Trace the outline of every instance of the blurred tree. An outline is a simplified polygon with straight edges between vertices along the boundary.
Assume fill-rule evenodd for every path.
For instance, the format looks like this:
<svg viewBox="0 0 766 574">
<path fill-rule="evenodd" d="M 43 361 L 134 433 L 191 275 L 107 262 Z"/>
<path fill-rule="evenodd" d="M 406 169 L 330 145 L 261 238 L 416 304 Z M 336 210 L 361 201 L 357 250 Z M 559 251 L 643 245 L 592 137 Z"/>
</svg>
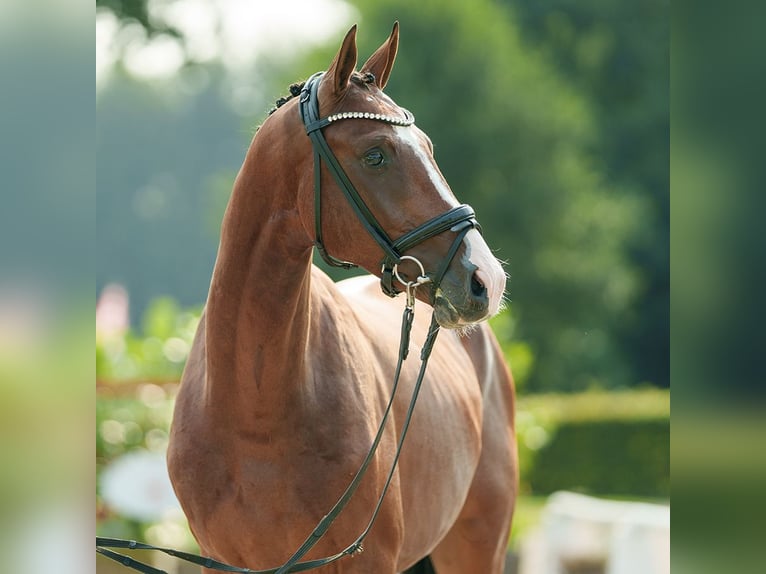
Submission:
<svg viewBox="0 0 766 574">
<path fill-rule="evenodd" d="M 524 38 L 540 48 L 563 75 L 587 96 L 593 107 L 599 135 L 596 150 L 611 181 L 648 199 L 650 208 L 644 213 L 640 232 L 630 239 L 628 254 L 634 265 L 642 269 L 640 289 L 634 308 L 618 326 L 617 334 L 636 377 L 664 386 L 669 384 L 669 20 L 669 0 L 649 0 L 641 2 L 619 2 L 612 0 L 504 0 L 515 9 Z"/>
<path fill-rule="evenodd" d="M 124 22 L 131 21 L 135 22 L 141 26 L 146 32 L 148 36 L 152 36 L 163 33 L 169 34 L 177 37 L 181 36 L 180 32 L 173 27 L 168 25 L 163 22 L 151 17 L 148 8 L 148 0 L 96 0 L 96 8 L 110 10 L 119 19 Z"/>
<path fill-rule="evenodd" d="M 222 201 L 219 197 L 221 173 L 236 174 L 253 130 L 223 101 L 219 92 L 220 71 L 208 65 L 205 69 L 186 68 L 176 80 L 177 84 L 197 82 L 197 73 L 204 73 L 204 87 L 191 95 L 179 95 L 131 78 L 121 71 L 116 72 L 97 100 L 98 163 L 96 167 L 98 216 L 97 221 L 97 289 L 115 281 L 129 290 L 131 318 L 135 324 L 152 299 L 160 295 L 171 295 L 183 305 L 196 305 L 205 301 L 216 253 Z M 214 210 L 219 212 L 216 224 L 211 226 L 209 213 Z"/>
</svg>

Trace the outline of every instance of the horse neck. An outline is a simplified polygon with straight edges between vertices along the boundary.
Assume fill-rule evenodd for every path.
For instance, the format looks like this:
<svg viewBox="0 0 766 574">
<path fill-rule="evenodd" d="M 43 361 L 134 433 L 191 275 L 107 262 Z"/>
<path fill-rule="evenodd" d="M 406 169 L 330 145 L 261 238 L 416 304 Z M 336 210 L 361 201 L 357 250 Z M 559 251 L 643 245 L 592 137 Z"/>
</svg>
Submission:
<svg viewBox="0 0 766 574">
<path fill-rule="evenodd" d="M 221 239 L 206 308 L 205 336 L 207 377 L 206 382 L 207 406 L 220 416 L 222 424 L 268 425 L 268 421 L 277 420 L 287 412 L 305 374 L 305 352 L 308 338 L 312 242 L 301 222 L 295 186 L 298 170 L 308 168 L 285 160 L 290 157 L 289 143 L 283 138 L 275 140 L 264 135 L 262 129 L 253 141 L 235 184 L 222 226 Z M 281 170 L 280 165 L 293 166 Z"/>
</svg>

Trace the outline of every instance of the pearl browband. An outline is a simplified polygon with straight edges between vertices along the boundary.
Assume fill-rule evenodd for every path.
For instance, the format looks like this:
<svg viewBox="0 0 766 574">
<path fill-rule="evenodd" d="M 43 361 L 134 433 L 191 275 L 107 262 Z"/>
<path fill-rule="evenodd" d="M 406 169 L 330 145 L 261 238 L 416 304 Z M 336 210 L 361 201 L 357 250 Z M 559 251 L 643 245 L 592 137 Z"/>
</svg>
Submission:
<svg viewBox="0 0 766 574">
<path fill-rule="evenodd" d="M 414 122 L 414 116 L 408 111 L 402 108 L 406 116 L 405 118 L 399 118 L 382 114 L 366 112 L 343 112 L 331 115 L 325 119 L 329 123 L 343 119 L 370 119 L 378 121 L 382 121 L 390 124 L 402 126 L 411 126 Z"/>
<path fill-rule="evenodd" d="M 413 125 L 415 121 L 413 114 L 404 108 L 400 108 L 405 114 L 404 118 L 369 112 L 342 112 L 330 115 L 324 118 L 311 122 L 306 125 L 306 132 L 309 133 L 321 129 L 334 122 L 346 119 L 368 119 L 382 122 L 394 125 L 406 127 Z"/>
</svg>

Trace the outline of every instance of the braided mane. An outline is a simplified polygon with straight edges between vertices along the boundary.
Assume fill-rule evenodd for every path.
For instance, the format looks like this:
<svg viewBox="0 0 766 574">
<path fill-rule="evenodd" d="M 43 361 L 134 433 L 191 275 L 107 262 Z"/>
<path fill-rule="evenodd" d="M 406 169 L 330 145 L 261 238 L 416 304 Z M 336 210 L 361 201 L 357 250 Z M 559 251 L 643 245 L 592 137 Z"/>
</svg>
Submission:
<svg viewBox="0 0 766 574">
<path fill-rule="evenodd" d="M 275 105 L 268 113 L 268 115 L 273 114 L 276 110 L 289 101 L 300 94 L 305 84 L 305 81 L 293 83 L 289 87 L 289 95 L 281 97 L 276 100 Z M 350 79 L 359 84 L 372 84 L 375 82 L 375 78 L 374 74 L 368 72 L 364 74 L 359 74 L 355 72 Z"/>
<path fill-rule="evenodd" d="M 281 97 L 276 100 L 275 105 L 268 113 L 270 115 L 274 113 L 277 109 L 289 101 L 294 97 L 298 96 L 305 85 L 305 81 L 302 82 L 294 83 L 289 86 L 289 90 L 290 94 L 287 96 Z"/>
</svg>

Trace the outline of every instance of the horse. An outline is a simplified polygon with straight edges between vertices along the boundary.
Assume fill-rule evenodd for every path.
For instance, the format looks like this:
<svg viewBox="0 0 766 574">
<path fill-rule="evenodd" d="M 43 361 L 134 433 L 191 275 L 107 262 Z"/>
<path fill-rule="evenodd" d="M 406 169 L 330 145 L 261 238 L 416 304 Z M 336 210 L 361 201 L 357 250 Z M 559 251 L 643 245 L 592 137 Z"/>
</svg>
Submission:
<svg viewBox="0 0 766 574">
<path fill-rule="evenodd" d="M 390 35 L 357 72 L 356 25 L 349 30 L 327 71 L 296 87 L 258 127 L 234 184 L 222 224 L 220 242 L 207 299 L 177 395 L 167 456 L 171 482 L 202 553 L 217 560 L 255 570 L 283 566 L 349 485 L 376 436 L 395 378 L 402 298 L 392 297 L 403 290 L 414 315 L 410 347 L 417 352 L 435 325 L 445 329 L 433 348 L 407 438 L 367 539 L 348 556 L 322 567 L 322 572 L 355 573 L 435 572 L 439 574 L 502 573 L 518 484 L 513 379 L 486 320 L 501 308 L 507 275 L 483 239 L 471 208 L 459 204 L 434 160 L 431 139 L 415 125 L 413 116 L 383 93 L 397 55 L 400 29 L 396 22 Z M 368 522 L 391 468 L 418 373 L 417 360 L 404 361 L 388 424 L 352 499 L 306 555 L 308 560 L 330 555 L 352 542 Z M 335 283 L 311 261 L 316 246 L 333 265 L 356 264 L 371 273 Z M 351 202 L 337 174 L 344 175 L 358 197 Z M 325 143 L 330 157 L 317 153 L 317 138 Z M 334 158 L 340 171 L 327 167 Z"/>
</svg>

